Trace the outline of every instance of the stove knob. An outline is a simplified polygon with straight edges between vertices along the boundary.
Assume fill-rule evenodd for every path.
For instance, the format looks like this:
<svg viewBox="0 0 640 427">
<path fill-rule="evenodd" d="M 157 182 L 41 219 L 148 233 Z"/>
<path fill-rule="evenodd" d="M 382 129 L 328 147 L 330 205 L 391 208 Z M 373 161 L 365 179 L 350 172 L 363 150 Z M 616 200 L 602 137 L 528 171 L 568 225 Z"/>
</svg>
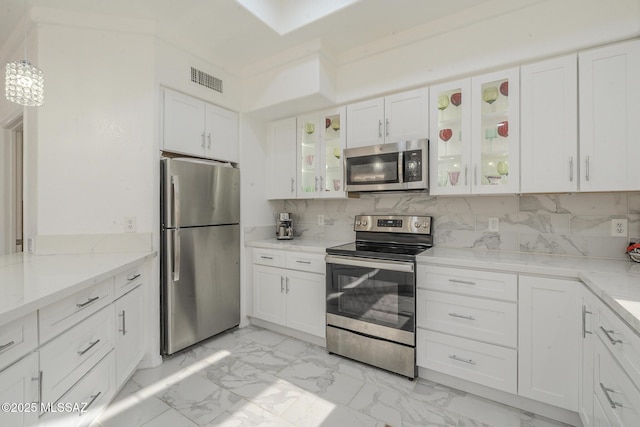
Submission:
<svg viewBox="0 0 640 427">
<path fill-rule="evenodd" d="M 428 223 L 426 222 L 425 221 L 422 225 L 423 228 L 428 228 Z"/>
<path fill-rule="evenodd" d="M 420 228 L 421 227 L 421 223 L 417 222 L 413 225 L 417 228 Z"/>
<path fill-rule="evenodd" d="M 363 222 L 362 220 L 362 225 L 366 227 L 367 226 L 367 222 L 365 219 Z"/>
<path fill-rule="evenodd" d="M 361 221 L 360 220 L 356 220 L 355 224 L 356 226 L 360 226 L 361 225 Z"/>
</svg>

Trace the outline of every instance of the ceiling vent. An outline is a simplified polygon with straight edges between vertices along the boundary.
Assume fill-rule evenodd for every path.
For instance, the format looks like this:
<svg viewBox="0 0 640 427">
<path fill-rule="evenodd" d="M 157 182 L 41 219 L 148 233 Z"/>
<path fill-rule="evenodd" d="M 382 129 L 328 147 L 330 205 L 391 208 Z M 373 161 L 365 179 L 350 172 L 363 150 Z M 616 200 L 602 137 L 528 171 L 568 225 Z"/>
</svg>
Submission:
<svg viewBox="0 0 640 427">
<path fill-rule="evenodd" d="M 191 81 L 198 84 L 221 93 L 223 93 L 223 81 L 220 79 L 210 75 L 204 72 L 193 67 L 191 67 Z"/>
</svg>

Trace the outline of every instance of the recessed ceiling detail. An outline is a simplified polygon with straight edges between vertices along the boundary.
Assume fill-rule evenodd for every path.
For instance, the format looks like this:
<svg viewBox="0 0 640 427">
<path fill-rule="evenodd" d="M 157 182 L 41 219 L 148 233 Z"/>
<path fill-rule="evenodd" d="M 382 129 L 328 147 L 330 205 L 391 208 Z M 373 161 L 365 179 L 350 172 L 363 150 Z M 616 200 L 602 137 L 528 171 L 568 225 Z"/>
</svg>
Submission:
<svg viewBox="0 0 640 427">
<path fill-rule="evenodd" d="M 284 35 L 321 19 L 331 14 L 360 1 L 361 0 L 333 0 L 329 1 L 307 0 L 235 0 L 241 5 L 272 29 L 280 35 Z"/>
</svg>

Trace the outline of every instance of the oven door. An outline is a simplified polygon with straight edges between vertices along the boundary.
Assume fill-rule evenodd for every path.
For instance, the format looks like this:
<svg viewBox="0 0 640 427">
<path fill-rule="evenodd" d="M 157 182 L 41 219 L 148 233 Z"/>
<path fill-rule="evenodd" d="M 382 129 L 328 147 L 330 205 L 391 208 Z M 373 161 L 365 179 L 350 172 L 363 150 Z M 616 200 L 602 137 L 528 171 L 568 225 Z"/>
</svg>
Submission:
<svg viewBox="0 0 640 427">
<path fill-rule="evenodd" d="M 412 346 L 415 345 L 415 268 L 413 262 L 383 260 L 334 255 L 328 254 L 326 258 L 327 310 L 327 324 L 360 333 Z"/>
</svg>

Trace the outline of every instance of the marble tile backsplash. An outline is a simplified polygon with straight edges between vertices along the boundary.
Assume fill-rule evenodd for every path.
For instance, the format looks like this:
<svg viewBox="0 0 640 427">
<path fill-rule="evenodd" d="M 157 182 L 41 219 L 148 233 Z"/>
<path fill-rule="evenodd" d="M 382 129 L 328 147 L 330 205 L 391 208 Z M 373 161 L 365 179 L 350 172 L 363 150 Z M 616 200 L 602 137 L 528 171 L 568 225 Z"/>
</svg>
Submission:
<svg viewBox="0 0 640 427">
<path fill-rule="evenodd" d="M 305 239 L 351 240 L 355 237 L 353 223 L 355 214 L 383 214 L 387 213 L 428 215 L 433 217 L 434 243 L 439 246 L 458 248 L 481 248 L 495 250 L 593 257 L 626 259 L 625 248 L 630 240 L 640 240 L 640 192 L 618 193 L 592 193 L 455 197 L 431 196 L 418 193 L 404 193 L 363 195 L 359 198 L 336 200 L 287 200 L 270 202 L 274 217 L 281 211 L 293 213 L 295 237 Z M 628 237 L 611 237 L 611 221 L 615 218 L 628 218 Z M 499 232 L 493 232 L 488 230 L 489 218 L 499 218 Z M 318 225 L 318 214 L 324 215 L 324 225 Z"/>
</svg>

